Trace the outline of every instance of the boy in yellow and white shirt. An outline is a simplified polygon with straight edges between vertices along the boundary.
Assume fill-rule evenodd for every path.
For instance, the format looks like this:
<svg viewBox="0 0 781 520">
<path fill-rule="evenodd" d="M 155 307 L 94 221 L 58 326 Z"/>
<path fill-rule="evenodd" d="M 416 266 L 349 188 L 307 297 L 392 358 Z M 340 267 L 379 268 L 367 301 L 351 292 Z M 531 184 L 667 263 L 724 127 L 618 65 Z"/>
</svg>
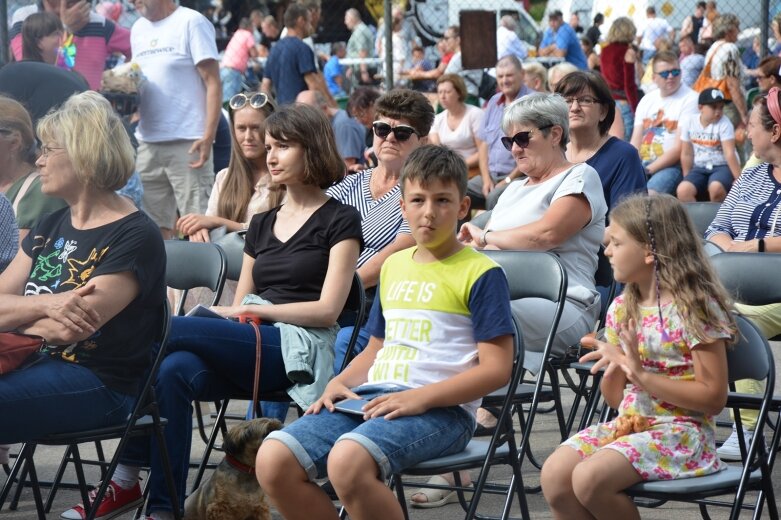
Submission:
<svg viewBox="0 0 781 520">
<path fill-rule="evenodd" d="M 401 173 L 402 208 L 417 245 L 388 257 L 382 268 L 378 293 L 367 324 L 372 336 L 367 348 L 327 386 L 322 397 L 298 420 L 282 430 L 270 434 L 259 451 L 256 466 L 260 484 L 285 518 L 337 518 L 332 502 L 313 480 L 327 475 L 351 518 L 403 518 L 402 511 L 392 491 L 383 483 L 388 476 L 422 461 L 462 451 L 474 433 L 476 410 L 482 397 L 507 383 L 513 365 L 512 323 L 507 282 L 501 267 L 487 257 L 459 243 L 455 233 L 458 220 L 465 216 L 470 206 L 466 194 L 467 169 L 460 155 L 444 147 L 423 146 L 410 155 Z M 336 410 L 343 399 L 361 399 L 367 402 L 353 414 Z"/>
</svg>

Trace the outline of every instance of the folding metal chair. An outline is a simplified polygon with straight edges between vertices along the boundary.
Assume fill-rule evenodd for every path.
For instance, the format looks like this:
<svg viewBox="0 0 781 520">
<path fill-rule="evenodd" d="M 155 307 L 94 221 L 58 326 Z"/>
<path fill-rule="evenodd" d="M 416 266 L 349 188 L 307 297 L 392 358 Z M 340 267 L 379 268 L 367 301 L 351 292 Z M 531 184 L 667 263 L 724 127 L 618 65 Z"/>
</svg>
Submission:
<svg viewBox="0 0 781 520">
<path fill-rule="evenodd" d="M 167 421 L 160 417 L 154 386 L 159 368 L 166 351 L 166 344 L 170 327 L 170 309 L 165 302 L 160 311 L 160 325 L 156 340 L 159 345 L 159 349 L 132 412 L 125 423 L 110 427 L 51 435 L 26 442 L 20 452 L 0 495 L 0 506 L 7 497 L 11 487 L 19 476 L 19 483 L 28 479 L 33 491 L 34 500 L 39 518 L 45 518 L 46 510 L 42 499 L 38 477 L 34 462 L 34 453 L 37 445 L 69 446 L 59 471 L 69 462 L 73 462 L 75 469 L 82 500 L 88 520 L 93 520 L 97 511 L 97 505 L 101 503 L 107 491 L 112 476 L 119 462 L 119 458 L 131 436 L 154 435 L 160 448 L 167 488 L 173 503 L 177 503 L 175 487 L 163 431 Z M 94 500 L 90 501 L 78 445 L 83 443 L 105 441 L 111 439 L 119 439 L 119 443 L 103 477 Z M 181 511 L 174 511 L 174 516 L 179 520 L 181 516 Z"/>
<path fill-rule="evenodd" d="M 761 518 L 765 498 L 767 500 L 770 519 L 779 519 L 772 481 L 772 469 L 779 442 L 779 428 L 774 432 L 769 447 L 764 440 L 770 411 L 779 407 L 773 404 L 773 390 L 775 382 L 775 368 L 773 356 L 768 343 L 753 323 L 741 316 L 736 316 L 741 338 L 738 343 L 727 351 L 730 391 L 727 404 L 739 417 L 738 408 L 754 408 L 759 410 L 754 436 L 749 446 L 744 446 L 742 427 L 739 436 L 744 462 L 739 465 L 728 465 L 726 470 L 707 476 L 673 480 L 643 482 L 630 487 L 626 492 L 632 497 L 666 501 L 698 502 L 703 518 L 708 518 L 707 505 L 731 508 L 730 519 L 737 519 L 743 509 L 753 509 L 755 518 Z M 765 380 L 766 387 L 762 395 L 736 394 L 734 384 L 735 380 L 748 379 Z M 744 504 L 746 491 L 758 491 L 758 496 L 755 504 Z M 727 500 L 717 501 L 712 498 L 720 496 L 730 496 Z"/>
<path fill-rule="evenodd" d="M 165 280 L 168 287 L 183 291 L 173 315 L 180 316 L 184 315 L 184 306 L 189 290 L 199 287 L 205 287 L 211 290 L 214 294 L 211 305 L 215 305 L 219 300 L 225 283 L 227 268 L 227 261 L 226 256 L 221 247 L 215 244 L 192 242 L 177 240 L 166 240 L 165 245 L 167 258 Z"/>
<path fill-rule="evenodd" d="M 353 279 L 351 288 L 344 308 L 339 319 L 340 324 L 351 320 L 358 325 L 364 322 L 366 309 L 366 297 L 360 277 L 355 273 Z M 216 440 L 218 433 L 226 431 L 225 421 L 227 409 L 230 399 L 225 399 L 220 403 L 212 431 L 207 440 L 207 445 L 197 471 L 195 479 L 192 487 L 192 491 L 198 488 L 203 478 L 204 473 L 208 466 L 210 456 L 215 447 Z M 291 401 L 286 391 L 261 393 L 258 400 L 285 402 Z M 356 325 L 349 340 L 347 351 L 348 355 L 353 351 L 360 327 Z M 251 395 L 234 395 L 232 398 L 248 400 L 253 399 Z M 260 414 L 261 410 L 256 411 Z"/>
<path fill-rule="evenodd" d="M 456 486 L 448 488 L 457 490 L 460 503 L 466 513 L 466 519 L 476 518 L 479 502 L 483 493 L 506 495 L 501 518 L 508 519 L 514 495 L 517 494 L 523 519 L 529 519 L 529 513 L 525 495 L 520 464 L 520 452 L 516 444 L 513 420 L 514 397 L 511 389 L 518 387 L 523 370 L 524 345 L 520 328 L 515 318 L 512 319 L 515 332 L 513 344 L 515 353 L 513 368 L 509 384 L 502 389 L 486 397 L 484 401 L 501 407 L 496 429 L 489 441 L 472 439 L 464 450 L 459 453 L 426 461 L 392 476 L 391 485 L 395 490 L 406 519 L 409 520 L 402 475 L 425 476 L 455 472 Z M 498 465 L 509 465 L 513 473 L 513 477 L 509 486 L 497 486 L 489 483 L 488 478 L 491 467 Z M 463 493 L 473 489 L 461 485 L 457 471 L 480 467 L 480 476 L 475 484 L 471 501 L 467 502 Z M 423 487 L 440 488 L 443 486 L 424 484 Z"/>
<path fill-rule="evenodd" d="M 721 205 L 719 202 L 688 202 L 683 204 L 689 216 L 694 224 L 695 229 L 700 237 L 703 237 L 705 233 L 715 217 Z"/>
</svg>

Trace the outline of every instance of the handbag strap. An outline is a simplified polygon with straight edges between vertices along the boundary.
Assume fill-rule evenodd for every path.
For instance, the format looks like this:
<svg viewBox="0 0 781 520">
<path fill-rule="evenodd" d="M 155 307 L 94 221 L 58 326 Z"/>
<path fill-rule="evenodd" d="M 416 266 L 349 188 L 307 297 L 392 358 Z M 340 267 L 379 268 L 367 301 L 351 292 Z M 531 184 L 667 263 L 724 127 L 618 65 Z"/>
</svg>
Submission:
<svg viewBox="0 0 781 520">
<path fill-rule="evenodd" d="M 250 321 L 249 323 L 254 330 L 256 339 L 256 354 L 254 375 L 252 397 L 252 412 L 251 414 L 252 418 L 256 418 L 257 409 L 259 400 L 259 387 L 261 368 L 261 355 L 262 351 L 261 334 L 259 327 L 254 321 Z"/>
<path fill-rule="evenodd" d="M 711 63 L 719 49 L 724 43 L 726 43 L 724 40 L 720 45 L 713 48 L 713 52 L 711 56 L 706 63 L 704 68 L 701 74 L 704 74 L 706 78 L 707 77 L 711 77 L 710 70 L 711 72 Z"/>
<path fill-rule="evenodd" d="M 29 189 L 31 185 L 40 175 L 40 174 L 37 170 L 30 173 L 27 177 L 22 184 L 13 201 L 12 204 L 14 215 L 18 216 L 18 207 L 22 199 L 25 195 Z"/>
</svg>

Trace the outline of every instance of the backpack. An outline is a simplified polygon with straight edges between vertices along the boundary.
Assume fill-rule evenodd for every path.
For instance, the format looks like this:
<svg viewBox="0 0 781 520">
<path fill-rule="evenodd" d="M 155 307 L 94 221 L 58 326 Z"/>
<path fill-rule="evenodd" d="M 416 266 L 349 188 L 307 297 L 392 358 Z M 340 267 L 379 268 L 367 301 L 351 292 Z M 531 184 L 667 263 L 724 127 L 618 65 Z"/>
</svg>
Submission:
<svg viewBox="0 0 781 520">
<path fill-rule="evenodd" d="M 496 79 L 485 71 L 483 71 L 481 81 L 478 87 L 478 94 L 480 98 L 487 100 L 491 98 L 497 91 L 498 84 Z"/>
</svg>

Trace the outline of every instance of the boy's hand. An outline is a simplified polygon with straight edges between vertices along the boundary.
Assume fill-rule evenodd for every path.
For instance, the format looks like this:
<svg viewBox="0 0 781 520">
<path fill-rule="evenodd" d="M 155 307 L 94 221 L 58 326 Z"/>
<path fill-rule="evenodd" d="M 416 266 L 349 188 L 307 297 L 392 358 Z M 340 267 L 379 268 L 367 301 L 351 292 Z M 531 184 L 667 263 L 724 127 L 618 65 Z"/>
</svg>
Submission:
<svg viewBox="0 0 781 520">
<path fill-rule="evenodd" d="M 425 413 L 429 408 L 421 389 L 412 389 L 380 396 L 370 401 L 365 407 L 365 412 L 364 419 L 383 417 L 388 420 L 391 420 L 398 417 L 419 415 Z"/>
<path fill-rule="evenodd" d="M 306 410 L 304 414 L 318 414 L 324 406 L 327 409 L 331 412 L 335 411 L 334 402 L 346 399 L 362 399 L 356 394 L 338 380 L 332 379 L 326 387 L 321 397 Z"/>
</svg>

